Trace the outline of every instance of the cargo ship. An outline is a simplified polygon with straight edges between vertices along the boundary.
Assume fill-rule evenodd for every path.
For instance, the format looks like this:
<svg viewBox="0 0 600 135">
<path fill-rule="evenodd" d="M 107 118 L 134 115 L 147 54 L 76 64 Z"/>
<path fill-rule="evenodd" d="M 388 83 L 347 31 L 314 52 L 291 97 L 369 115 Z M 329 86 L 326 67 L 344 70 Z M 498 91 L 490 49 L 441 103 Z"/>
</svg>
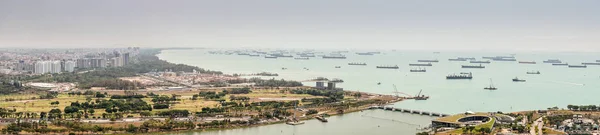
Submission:
<svg viewBox="0 0 600 135">
<path fill-rule="evenodd" d="M 520 64 L 536 64 L 536 62 L 534 61 L 519 61 Z"/>
<path fill-rule="evenodd" d="M 563 62 L 557 59 L 551 59 L 543 61 L 543 63 L 561 63 Z"/>
<path fill-rule="evenodd" d="M 567 66 L 570 64 L 566 63 L 554 63 L 551 65 L 556 66 Z"/>
<path fill-rule="evenodd" d="M 540 72 L 538 71 L 529 71 L 531 72 L 527 72 L 527 74 L 540 74 Z"/>
<path fill-rule="evenodd" d="M 409 64 L 409 66 L 432 66 L 432 64 L 430 63 L 425 64 L 421 63 L 418 63 L 414 64 Z"/>
<path fill-rule="evenodd" d="M 457 75 L 455 74 L 446 76 L 446 79 L 472 79 L 473 77 L 472 78 L 472 73 L 467 73 L 469 74 L 463 74 Z"/>
<path fill-rule="evenodd" d="M 416 69 L 410 69 L 410 72 L 426 72 L 426 69 L 424 68 L 420 68 Z"/>
<path fill-rule="evenodd" d="M 479 65 L 462 65 L 462 68 L 485 68 L 485 66 L 482 66 L 481 64 Z"/>
<path fill-rule="evenodd" d="M 346 59 L 346 57 L 344 56 L 322 56 L 323 59 Z"/>
<path fill-rule="evenodd" d="M 520 78 L 516 77 L 511 80 L 514 82 L 524 82 L 527 80 L 518 79 Z"/>
<path fill-rule="evenodd" d="M 364 63 L 348 63 L 348 65 L 358 65 L 365 66 L 368 64 Z"/>
<path fill-rule="evenodd" d="M 470 63 L 479 63 L 488 64 L 492 62 L 488 61 L 470 61 Z"/>
<path fill-rule="evenodd" d="M 307 57 L 298 57 L 293 59 L 297 60 L 309 60 L 309 58 Z"/>
<path fill-rule="evenodd" d="M 437 60 L 418 60 L 418 62 L 440 62 Z"/>
<path fill-rule="evenodd" d="M 376 68 L 387 69 L 398 69 L 400 68 L 396 65 L 392 66 L 376 66 Z"/>
<path fill-rule="evenodd" d="M 600 63 L 582 63 L 582 65 L 600 65 Z"/>
<path fill-rule="evenodd" d="M 567 67 L 572 68 L 587 68 L 587 66 L 585 65 L 570 65 Z"/>
</svg>

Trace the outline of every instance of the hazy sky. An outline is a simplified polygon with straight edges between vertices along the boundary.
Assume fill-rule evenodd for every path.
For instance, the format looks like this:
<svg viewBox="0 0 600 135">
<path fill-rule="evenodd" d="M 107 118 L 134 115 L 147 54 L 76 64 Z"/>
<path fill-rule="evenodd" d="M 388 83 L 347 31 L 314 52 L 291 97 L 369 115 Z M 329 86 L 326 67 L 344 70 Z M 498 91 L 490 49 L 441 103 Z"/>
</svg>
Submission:
<svg viewBox="0 0 600 135">
<path fill-rule="evenodd" d="M 315 48 L 412 49 L 466 50 L 503 50 L 600 51 L 600 0 L 410 0 L 223 0 L 55 0 L 0 0 L 0 47 L 124 47 L 129 46 L 152 47 L 216 47 Z"/>
</svg>

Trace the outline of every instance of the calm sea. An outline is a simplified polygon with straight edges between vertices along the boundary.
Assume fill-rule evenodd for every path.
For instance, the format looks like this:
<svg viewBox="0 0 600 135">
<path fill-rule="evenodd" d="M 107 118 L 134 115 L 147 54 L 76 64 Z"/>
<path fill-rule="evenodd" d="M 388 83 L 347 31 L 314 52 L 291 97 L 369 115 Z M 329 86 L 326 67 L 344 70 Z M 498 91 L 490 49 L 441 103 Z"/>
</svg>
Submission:
<svg viewBox="0 0 600 135">
<path fill-rule="evenodd" d="M 483 69 L 463 69 L 460 65 L 477 65 L 466 62 L 447 61 L 449 58 L 464 57 L 473 57 L 481 60 L 481 56 L 506 56 L 512 53 L 443 52 L 438 54 L 430 52 L 418 52 L 386 51 L 372 56 L 356 55 L 353 51 L 346 54 L 347 59 L 330 59 L 312 58 L 308 60 L 296 60 L 291 58 L 266 59 L 262 57 L 251 57 L 243 55 L 225 55 L 209 54 L 207 50 L 166 50 L 157 56 L 162 59 L 175 63 L 187 64 L 228 73 L 247 73 L 268 72 L 279 73 L 278 79 L 306 80 L 317 77 L 336 78 L 344 79 L 344 83 L 337 85 L 345 89 L 384 94 L 393 94 L 395 84 L 398 91 L 408 95 L 416 95 L 421 90 L 424 95 L 430 96 L 429 100 L 420 101 L 408 100 L 397 103 L 393 106 L 404 108 L 451 114 L 469 111 L 482 112 L 497 111 L 512 112 L 517 111 L 543 109 L 556 106 L 565 108 L 567 104 L 596 104 L 600 103 L 600 73 L 600 66 L 588 66 L 588 68 L 568 68 L 564 66 L 554 66 L 542 63 L 543 60 L 552 59 L 558 59 L 575 65 L 600 59 L 600 54 L 596 53 L 516 53 L 516 61 L 536 61 L 538 64 L 520 64 L 514 61 L 494 61 L 490 64 L 482 64 L 487 67 Z M 441 62 L 433 63 L 433 67 L 424 67 L 428 71 L 424 73 L 411 73 L 408 63 L 416 63 L 420 59 L 437 59 Z M 461 72 L 472 72 L 474 77 L 472 80 L 446 80 L 445 76 L 449 74 L 457 74 Z M 238 130 L 229 130 L 220 132 L 239 134 L 244 130 L 258 131 L 266 127 Z M 375 69 L 380 65 L 398 65 L 401 69 Z M 365 62 L 368 66 L 351 66 L 346 64 L 352 62 Z M 499 89 L 495 91 L 483 90 L 492 83 Z M 272 125 L 291 130 L 303 126 L 291 127 L 286 125 Z M 527 71 L 541 71 L 540 75 L 527 75 Z M 527 80 L 525 82 L 511 82 L 514 77 Z M 392 118 L 401 117 L 402 114 L 386 116 L 386 118 Z M 347 128 L 356 128 L 349 123 L 344 122 Z M 346 117 L 360 117 L 359 114 L 351 114 Z M 327 130 L 320 130 L 319 133 L 328 133 Z M 305 85 L 315 85 L 312 83 L 305 83 Z M 298 131 L 299 134 L 310 134 Z M 307 123 L 305 127 L 313 127 Z M 284 66 L 288 70 L 281 70 Z M 348 119 L 361 119 L 359 118 L 344 118 Z"/>
</svg>

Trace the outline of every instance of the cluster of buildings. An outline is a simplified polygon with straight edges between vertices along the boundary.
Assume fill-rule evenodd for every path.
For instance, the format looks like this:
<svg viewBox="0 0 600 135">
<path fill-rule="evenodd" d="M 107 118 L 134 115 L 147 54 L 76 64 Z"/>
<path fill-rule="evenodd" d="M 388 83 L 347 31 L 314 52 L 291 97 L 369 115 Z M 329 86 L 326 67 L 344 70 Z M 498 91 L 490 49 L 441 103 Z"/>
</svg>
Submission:
<svg viewBox="0 0 600 135">
<path fill-rule="evenodd" d="M 126 65 L 130 62 L 131 57 L 138 54 L 139 48 L 124 48 L 122 49 L 73 49 L 69 50 L 63 49 L 46 50 L 38 49 L 40 50 L 32 49 L 8 50 L 0 50 L 0 74 L 41 74 L 52 73 L 73 72 L 79 69 L 90 69 L 112 67 L 120 67 Z"/>
</svg>

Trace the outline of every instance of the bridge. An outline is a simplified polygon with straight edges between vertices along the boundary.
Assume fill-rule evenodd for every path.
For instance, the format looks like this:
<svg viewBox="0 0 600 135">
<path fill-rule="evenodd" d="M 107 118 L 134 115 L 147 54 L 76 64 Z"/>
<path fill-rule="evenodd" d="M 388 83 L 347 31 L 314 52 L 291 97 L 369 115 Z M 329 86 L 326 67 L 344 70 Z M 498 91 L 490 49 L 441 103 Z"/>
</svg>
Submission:
<svg viewBox="0 0 600 135">
<path fill-rule="evenodd" d="M 373 106 L 369 108 L 372 109 L 380 109 L 392 111 L 399 112 L 415 114 L 423 115 L 434 116 L 442 117 L 451 116 L 448 114 L 439 113 L 433 112 L 421 111 L 419 110 L 407 109 L 391 107 L 381 106 Z"/>
</svg>

